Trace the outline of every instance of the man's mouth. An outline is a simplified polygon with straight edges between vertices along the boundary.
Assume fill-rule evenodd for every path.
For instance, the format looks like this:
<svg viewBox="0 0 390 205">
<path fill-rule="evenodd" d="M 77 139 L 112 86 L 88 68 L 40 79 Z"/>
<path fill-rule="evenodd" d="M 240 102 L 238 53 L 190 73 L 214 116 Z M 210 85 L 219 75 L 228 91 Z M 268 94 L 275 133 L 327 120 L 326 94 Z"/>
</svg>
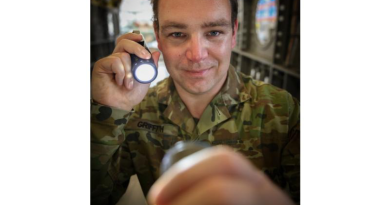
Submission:
<svg viewBox="0 0 390 205">
<path fill-rule="evenodd" d="M 209 69 L 204 69 L 188 70 L 184 70 L 185 74 L 191 77 L 202 77 L 206 76 L 208 72 L 209 72 L 211 68 L 207 68 Z"/>
</svg>

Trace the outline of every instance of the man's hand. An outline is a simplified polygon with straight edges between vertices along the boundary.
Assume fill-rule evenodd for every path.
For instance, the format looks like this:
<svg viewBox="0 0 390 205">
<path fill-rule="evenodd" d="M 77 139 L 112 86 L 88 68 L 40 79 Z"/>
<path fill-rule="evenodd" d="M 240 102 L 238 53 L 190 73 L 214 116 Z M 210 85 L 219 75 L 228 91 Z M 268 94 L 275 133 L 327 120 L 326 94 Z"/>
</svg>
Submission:
<svg viewBox="0 0 390 205">
<path fill-rule="evenodd" d="M 121 109 L 130 111 L 133 107 L 141 102 L 145 96 L 150 85 L 151 84 L 142 84 L 135 81 L 132 75 L 130 54 L 134 54 L 141 58 L 147 59 L 150 58 L 150 54 L 144 47 L 137 43 L 137 42 L 142 40 L 142 35 L 132 33 L 128 33 L 121 36 L 117 39 L 117 44 L 113 52 L 110 56 L 101 59 L 95 63 L 92 74 L 92 98 L 99 103 Z M 158 66 L 158 61 L 160 53 L 155 51 L 152 55 L 155 65 Z"/>
<path fill-rule="evenodd" d="M 289 205 L 293 203 L 286 194 L 270 181 L 264 173 L 257 170 L 245 157 L 238 153 L 234 152 L 230 147 L 218 146 L 205 149 L 180 160 L 164 173 L 152 187 L 148 195 L 148 202 L 152 205 L 193 205 L 214 205 L 218 204 L 229 205 Z"/>
</svg>

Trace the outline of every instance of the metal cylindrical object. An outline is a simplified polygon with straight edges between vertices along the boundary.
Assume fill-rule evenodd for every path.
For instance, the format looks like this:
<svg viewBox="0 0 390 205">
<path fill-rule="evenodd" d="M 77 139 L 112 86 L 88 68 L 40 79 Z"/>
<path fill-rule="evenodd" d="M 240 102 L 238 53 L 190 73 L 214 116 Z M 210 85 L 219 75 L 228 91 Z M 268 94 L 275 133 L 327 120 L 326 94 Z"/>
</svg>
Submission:
<svg viewBox="0 0 390 205">
<path fill-rule="evenodd" d="M 198 141 L 178 141 L 173 147 L 168 150 L 164 156 L 160 166 L 160 175 L 161 175 L 166 171 L 174 164 L 178 161 L 194 153 L 211 146 L 207 143 Z"/>
</svg>

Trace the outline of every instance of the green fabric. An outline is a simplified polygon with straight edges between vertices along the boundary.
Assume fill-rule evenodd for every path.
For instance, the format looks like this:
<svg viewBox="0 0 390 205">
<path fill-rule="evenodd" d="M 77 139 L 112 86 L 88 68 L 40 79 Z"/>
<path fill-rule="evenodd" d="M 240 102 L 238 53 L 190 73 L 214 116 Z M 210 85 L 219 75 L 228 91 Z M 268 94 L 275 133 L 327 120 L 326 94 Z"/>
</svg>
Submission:
<svg viewBox="0 0 390 205">
<path fill-rule="evenodd" d="M 178 141 L 185 140 L 197 140 L 207 142 L 212 145 L 227 145 L 246 156 L 258 169 L 263 171 L 278 185 L 287 192 L 295 202 L 299 203 L 300 185 L 300 109 L 298 101 L 284 90 L 263 82 L 255 80 L 241 73 L 237 73 L 231 65 L 227 80 L 221 90 L 208 105 L 198 122 L 196 123 L 175 89 L 171 78 L 167 78 L 149 90 L 144 100 L 130 113 L 98 104 L 92 103 L 91 110 L 91 195 L 92 204 L 115 204 L 124 193 L 131 175 L 137 174 L 145 196 L 152 185 L 158 179 L 160 163 L 166 151 Z"/>
</svg>

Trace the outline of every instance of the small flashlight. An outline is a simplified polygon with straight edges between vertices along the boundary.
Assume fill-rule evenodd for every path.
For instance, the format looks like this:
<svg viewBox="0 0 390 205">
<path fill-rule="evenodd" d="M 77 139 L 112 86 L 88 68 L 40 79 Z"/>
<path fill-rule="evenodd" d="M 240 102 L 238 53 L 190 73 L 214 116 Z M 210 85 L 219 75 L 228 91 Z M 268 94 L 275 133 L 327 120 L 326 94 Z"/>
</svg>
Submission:
<svg viewBox="0 0 390 205">
<path fill-rule="evenodd" d="M 160 175 L 161 175 L 165 172 L 174 164 L 178 161 L 194 153 L 209 147 L 211 146 L 208 143 L 199 141 L 179 141 L 171 148 L 167 151 L 162 160 L 160 167 Z"/>
<path fill-rule="evenodd" d="M 139 82 L 145 84 L 152 82 L 157 76 L 157 72 L 158 74 L 157 68 L 154 63 L 152 57 L 148 59 L 144 59 L 140 58 L 134 54 L 130 54 L 131 60 L 131 67 L 132 73 L 135 79 Z M 142 36 L 142 41 L 138 42 L 141 45 L 151 54 L 150 50 L 149 50 L 143 37 Z M 137 30 L 136 30 L 132 32 L 134 33 L 139 34 L 141 33 Z"/>
</svg>

